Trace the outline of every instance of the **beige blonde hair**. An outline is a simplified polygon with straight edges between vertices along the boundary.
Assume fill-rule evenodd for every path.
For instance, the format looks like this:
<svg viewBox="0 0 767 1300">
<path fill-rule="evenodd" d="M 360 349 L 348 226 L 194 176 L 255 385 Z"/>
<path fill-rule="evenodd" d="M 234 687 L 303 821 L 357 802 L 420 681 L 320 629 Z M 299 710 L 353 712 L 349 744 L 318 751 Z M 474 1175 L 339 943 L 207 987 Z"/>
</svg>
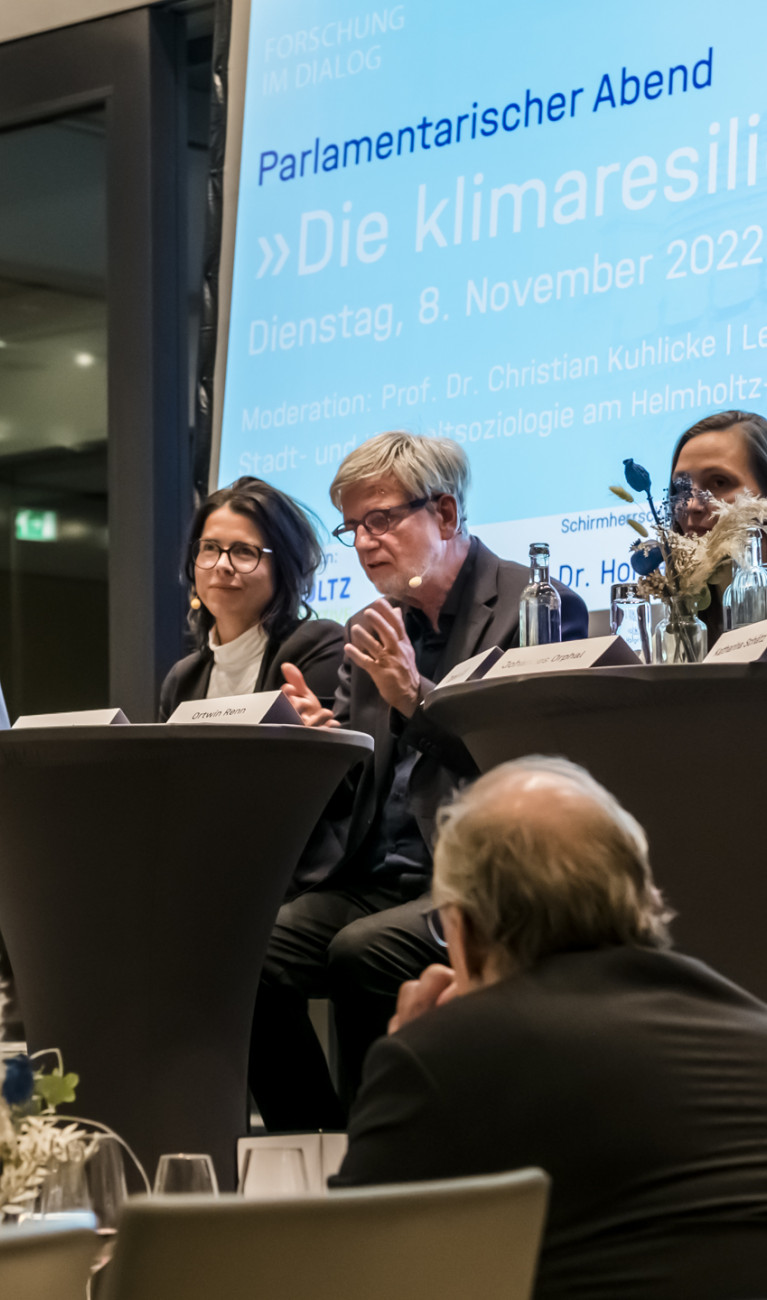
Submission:
<svg viewBox="0 0 767 1300">
<path fill-rule="evenodd" d="M 668 923 L 673 915 L 653 881 L 645 833 L 632 815 L 582 768 L 566 760 L 534 756 L 501 765 L 477 781 L 440 812 L 434 858 L 434 897 L 437 905 L 455 904 L 466 916 L 482 949 L 492 954 L 499 971 L 527 968 L 549 954 L 576 948 L 592 948 L 607 944 L 643 944 L 662 948 L 670 943 Z"/>
<path fill-rule="evenodd" d="M 470 480 L 469 462 L 458 444 L 447 438 L 431 437 L 400 431 L 392 431 L 379 434 L 367 440 L 348 454 L 341 463 L 330 488 L 330 498 L 337 509 L 341 510 L 341 495 L 344 489 L 363 480 L 394 476 L 414 499 L 445 494 L 455 496 L 461 533 L 466 531 L 466 497 Z"/>
</svg>

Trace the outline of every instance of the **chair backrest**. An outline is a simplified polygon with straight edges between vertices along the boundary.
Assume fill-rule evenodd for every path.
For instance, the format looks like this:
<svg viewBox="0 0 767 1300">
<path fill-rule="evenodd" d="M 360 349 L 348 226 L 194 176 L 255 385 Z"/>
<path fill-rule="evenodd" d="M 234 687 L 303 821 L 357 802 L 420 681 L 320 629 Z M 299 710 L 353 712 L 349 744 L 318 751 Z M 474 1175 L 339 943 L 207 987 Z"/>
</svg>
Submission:
<svg viewBox="0 0 767 1300">
<path fill-rule="evenodd" d="M 528 1300 L 532 1289 L 546 1210 L 549 1178 L 538 1169 L 456 1180 L 333 1191 L 330 1195 L 278 1201 L 245 1201 L 237 1196 L 134 1198 L 127 1203 L 120 1226 L 115 1257 L 107 1271 L 105 1300 L 270 1300 L 432 1300 L 466 1300 L 469 1295 L 488 1300 Z"/>
<path fill-rule="evenodd" d="M 74 1229 L 42 1222 L 0 1229 L 0 1296 L 11 1300 L 84 1300 L 91 1267 L 97 1257 L 98 1241 L 95 1232 L 87 1229 Z"/>
</svg>

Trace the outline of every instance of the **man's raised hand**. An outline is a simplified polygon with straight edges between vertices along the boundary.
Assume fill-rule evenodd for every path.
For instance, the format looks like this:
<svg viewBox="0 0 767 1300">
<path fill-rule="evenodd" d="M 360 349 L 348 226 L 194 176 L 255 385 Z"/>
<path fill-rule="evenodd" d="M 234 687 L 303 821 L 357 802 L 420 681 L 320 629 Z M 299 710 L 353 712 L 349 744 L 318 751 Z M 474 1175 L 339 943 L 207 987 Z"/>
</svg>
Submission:
<svg viewBox="0 0 767 1300">
<path fill-rule="evenodd" d="M 351 640 L 345 647 L 345 654 L 351 662 L 369 674 L 385 702 L 407 717 L 411 717 L 419 703 L 420 677 L 416 664 L 414 648 L 407 634 L 401 609 L 393 607 L 385 598 L 379 598 L 370 605 L 351 629 Z"/>
<path fill-rule="evenodd" d="M 400 986 L 395 1015 L 389 1020 L 388 1033 L 392 1034 L 398 1031 L 404 1025 L 437 1006 L 441 1006 L 457 995 L 457 989 L 455 972 L 449 967 L 434 963 L 425 969 L 418 980 L 407 981 Z"/>
<path fill-rule="evenodd" d="M 283 663 L 282 670 L 285 681 L 282 691 L 299 714 L 304 724 L 313 727 L 337 727 L 341 725 L 333 718 L 332 710 L 323 707 L 319 699 L 309 688 L 300 669 L 295 664 Z"/>
</svg>

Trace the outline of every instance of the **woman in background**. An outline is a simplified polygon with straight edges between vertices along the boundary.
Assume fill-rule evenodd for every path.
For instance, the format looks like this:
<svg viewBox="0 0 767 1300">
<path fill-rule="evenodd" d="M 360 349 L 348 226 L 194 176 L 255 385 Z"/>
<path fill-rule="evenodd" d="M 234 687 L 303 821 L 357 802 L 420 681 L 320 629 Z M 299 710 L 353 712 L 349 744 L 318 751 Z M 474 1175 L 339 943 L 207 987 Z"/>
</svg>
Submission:
<svg viewBox="0 0 767 1300">
<path fill-rule="evenodd" d="M 164 723 L 182 701 L 281 689 L 283 663 L 293 663 L 300 669 L 312 689 L 328 707 L 332 704 L 339 665 L 343 657 L 343 631 L 339 623 L 315 618 L 307 602 L 323 553 L 308 515 L 288 496 L 261 479 L 245 477 L 210 495 L 192 518 L 184 568 L 191 588 L 189 622 L 199 648 L 173 665 L 161 688 L 159 717 Z"/>
<path fill-rule="evenodd" d="M 748 491 L 757 496 L 767 496 L 767 420 L 756 413 L 730 410 L 706 417 L 684 432 L 677 443 L 672 457 L 671 494 L 673 499 L 675 479 L 682 475 L 689 477 L 693 491 L 676 516 L 676 526 L 685 534 L 701 536 L 710 530 L 714 521 L 712 509 L 716 501 L 732 502 L 739 493 Z M 710 583 L 711 605 L 699 614 L 709 630 L 709 649 L 723 630 L 722 607 L 723 590 L 729 580 L 729 575 L 722 586 Z"/>
<path fill-rule="evenodd" d="M 758 496 L 767 496 L 767 420 L 758 414 L 732 410 L 716 413 L 700 421 L 684 432 L 677 443 L 672 458 L 671 479 L 683 474 L 689 476 L 694 490 L 686 509 L 677 522 L 684 533 L 702 535 L 712 527 L 710 497 L 730 503 L 741 492 L 747 490 Z"/>
</svg>

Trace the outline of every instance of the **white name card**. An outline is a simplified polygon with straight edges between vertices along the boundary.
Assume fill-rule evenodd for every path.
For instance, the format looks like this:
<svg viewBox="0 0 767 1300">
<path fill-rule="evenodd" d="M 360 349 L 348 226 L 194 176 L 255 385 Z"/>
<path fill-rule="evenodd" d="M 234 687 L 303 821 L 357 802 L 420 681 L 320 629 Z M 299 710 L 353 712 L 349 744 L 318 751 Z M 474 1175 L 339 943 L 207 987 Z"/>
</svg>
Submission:
<svg viewBox="0 0 767 1300">
<path fill-rule="evenodd" d="M 767 621 L 762 621 L 723 633 L 704 659 L 704 663 L 745 663 L 758 661 L 767 655 Z"/>
<path fill-rule="evenodd" d="M 12 729 L 88 726 L 131 725 L 120 708 L 101 709 L 33 715 L 22 715 L 15 722 Z"/>
<path fill-rule="evenodd" d="M 596 667 L 640 664 L 641 660 L 620 636 L 606 636 L 579 640 L 518 648 L 507 651 L 485 675 L 487 679 L 576 670 Z"/>
<path fill-rule="evenodd" d="M 501 657 L 503 653 L 499 647 L 494 647 L 488 650 L 484 651 L 457 665 L 437 684 L 436 689 L 482 678 L 487 672 Z"/>
<path fill-rule="evenodd" d="M 223 725 L 254 725 L 265 723 L 303 725 L 300 716 L 288 699 L 280 690 L 182 702 L 168 719 L 166 724 Z"/>
</svg>

